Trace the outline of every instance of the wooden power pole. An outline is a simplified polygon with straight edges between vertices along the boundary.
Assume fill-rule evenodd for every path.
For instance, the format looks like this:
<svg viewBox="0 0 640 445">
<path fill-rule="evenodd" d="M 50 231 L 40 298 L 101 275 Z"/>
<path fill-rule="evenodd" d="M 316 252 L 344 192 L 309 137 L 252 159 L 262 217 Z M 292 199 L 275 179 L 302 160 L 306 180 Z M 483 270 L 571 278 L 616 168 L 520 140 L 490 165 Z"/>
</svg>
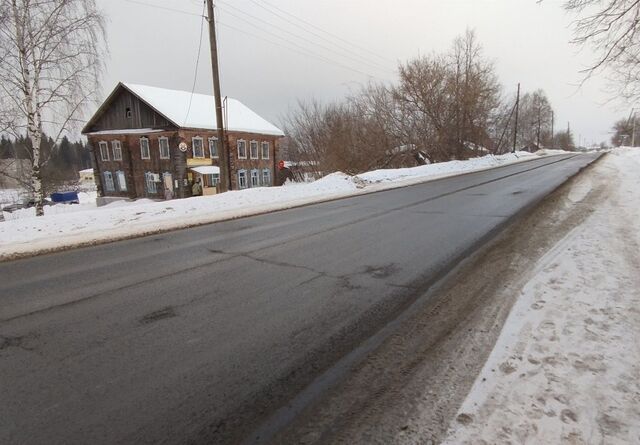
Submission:
<svg viewBox="0 0 640 445">
<path fill-rule="evenodd" d="M 634 147 L 635 147 L 635 139 L 636 127 L 636 123 L 635 108 L 632 109 L 632 114 L 633 124 L 632 129 L 631 146 Z"/>
<path fill-rule="evenodd" d="M 515 118 L 514 133 L 513 148 L 512 152 L 515 153 L 516 151 L 517 144 L 518 126 L 519 108 L 520 92 L 520 83 L 518 83 L 517 94 L 516 104 L 515 111 Z"/>
<path fill-rule="evenodd" d="M 231 182 L 228 158 L 229 154 L 227 149 L 224 131 L 223 114 L 222 102 L 220 84 L 217 48 L 216 29 L 214 11 L 213 0 L 207 0 L 207 18 L 209 26 L 209 34 L 213 80 L 214 94 L 216 113 L 216 121 L 218 138 L 219 152 L 220 182 L 220 191 L 225 192 L 231 189 Z"/>
<path fill-rule="evenodd" d="M 541 107 L 539 102 L 538 105 L 538 110 L 537 129 L 537 145 L 536 150 L 540 150 L 541 129 Z"/>
<path fill-rule="evenodd" d="M 552 109 L 551 116 L 551 148 L 555 148 L 554 145 L 554 121 L 555 115 L 554 117 L 554 112 Z"/>
</svg>

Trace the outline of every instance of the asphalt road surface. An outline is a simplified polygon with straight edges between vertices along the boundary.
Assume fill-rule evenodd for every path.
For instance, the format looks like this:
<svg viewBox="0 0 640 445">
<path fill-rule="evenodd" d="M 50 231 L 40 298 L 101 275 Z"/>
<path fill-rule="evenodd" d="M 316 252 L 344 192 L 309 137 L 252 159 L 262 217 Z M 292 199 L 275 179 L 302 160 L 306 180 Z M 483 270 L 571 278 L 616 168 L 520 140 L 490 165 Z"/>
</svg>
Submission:
<svg viewBox="0 0 640 445">
<path fill-rule="evenodd" d="M 488 238 L 517 212 L 535 203 L 595 159 L 595 155 L 554 156 L 409 187 L 174 232 L 0 264 L 0 444 L 231 443 L 257 439 L 255 431 L 270 431 L 262 422 L 344 356 L 419 298 L 438 277 Z M 523 237 L 532 228 L 523 226 Z"/>
</svg>

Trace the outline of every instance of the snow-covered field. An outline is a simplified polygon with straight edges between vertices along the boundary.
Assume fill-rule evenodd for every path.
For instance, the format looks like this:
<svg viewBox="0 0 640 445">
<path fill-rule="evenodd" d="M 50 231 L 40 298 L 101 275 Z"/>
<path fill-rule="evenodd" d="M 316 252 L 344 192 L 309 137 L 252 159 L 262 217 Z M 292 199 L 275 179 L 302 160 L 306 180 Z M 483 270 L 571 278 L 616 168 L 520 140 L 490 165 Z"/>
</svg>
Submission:
<svg viewBox="0 0 640 445">
<path fill-rule="evenodd" d="M 524 152 L 495 156 L 491 155 L 464 161 L 454 161 L 404 169 L 378 170 L 353 177 L 340 173 L 334 173 L 312 183 L 288 183 L 281 187 L 257 188 L 230 192 L 219 195 L 158 202 L 143 199 L 132 202 L 121 201 L 99 208 L 95 206 L 95 194 L 81 193 L 79 205 L 58 205 L 45 207 L 45 217 L 36 218 L 34 209 L 25 209 L 3 215 L 8 220 L 0 224 L 0 258 L 79 245 L 84 245 L 212 222 L 289 208 L 306 204 L 409 185 L 437 178 L 509 164 L 551 154 L 542 151 L 535 154 Z"/>
<path fill-rule="evenodd" d="M 590 216 L 541 259 L 521 293 L 487 362 L 451 426 L 446 444 L 640 444 L 640 149 L 622 149 L 611 152 L 601 164 L 609 190 Z M 579 178 L 569 195 L 570 200 L 580 204 L 592 186 L 592 178 L 586 175 Z"/>
</svg>

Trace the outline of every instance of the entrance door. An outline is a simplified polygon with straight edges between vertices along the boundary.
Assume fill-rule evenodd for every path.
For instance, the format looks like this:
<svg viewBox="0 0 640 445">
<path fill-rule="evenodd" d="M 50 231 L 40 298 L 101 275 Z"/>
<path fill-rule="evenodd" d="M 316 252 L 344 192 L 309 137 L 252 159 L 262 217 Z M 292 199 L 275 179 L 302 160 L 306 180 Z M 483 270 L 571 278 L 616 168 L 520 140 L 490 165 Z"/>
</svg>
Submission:
<svg viewBox="0 0 640 445">
<path fill-rule="evenodd" d="M 172 175 L 171 173 L 164 173 L 163 175 L 164 189 L 168 189 L 173 192 L 174 191 L 174 187 Z"/>
</svg>

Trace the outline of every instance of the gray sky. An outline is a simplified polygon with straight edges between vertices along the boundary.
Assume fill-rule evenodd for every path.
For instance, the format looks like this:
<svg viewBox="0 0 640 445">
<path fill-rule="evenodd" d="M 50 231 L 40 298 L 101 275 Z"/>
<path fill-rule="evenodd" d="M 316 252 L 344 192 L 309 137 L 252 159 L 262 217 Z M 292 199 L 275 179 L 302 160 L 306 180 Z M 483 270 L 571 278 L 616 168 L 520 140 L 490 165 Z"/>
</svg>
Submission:
<svg viewBox="0 0 640 445">
<path fill-rule="evenodd" d="M 562 10 L 560 0 L 546 0 L 540 5 L 533 0 L 301 0 L 216 0 L 219 24 L 219 45 L 223 94 L 240 100 L 274 123 L 280 124 L 282 116 L 301 99 L 331 100 L 342 97 L 370 79 L 395 83 L 397 63 L 419 55 L 448 49 L 453 39 L 469 28 L 475 29 L 487 57 L 493 61 L 506 92 L 515 94 L 516 84 L 521 81 L 523 92 L 544 89 L 556 110 L 556 128 L 565 127 L 570 120 L 576 138 L 588 143 L 609 140 L 612 122 L 630 112 L 627 104 L 607 103 L 604 78 L 593 79 L 580 89 L 576 86 L 581 78 L 580 72 L 594 57 L 591 52 L 571 45 L 571 17 Z M 99 0 L 108 18 L 108 36 L 110 55 L 103 86 L 105 96 L 119 80 L 170 88 L 192 90 L 200 31 L 202 0 Z M 207 29 L 205 25 L 195 92 L 212 93 Z M 344 40 L 338 40 L 280 11 L 285 11 Z M 170 8 L 195 14 L 191 15 L 158 8 Z M 134 1 L 158 6 L 142 5 Z"/>
</svg>

